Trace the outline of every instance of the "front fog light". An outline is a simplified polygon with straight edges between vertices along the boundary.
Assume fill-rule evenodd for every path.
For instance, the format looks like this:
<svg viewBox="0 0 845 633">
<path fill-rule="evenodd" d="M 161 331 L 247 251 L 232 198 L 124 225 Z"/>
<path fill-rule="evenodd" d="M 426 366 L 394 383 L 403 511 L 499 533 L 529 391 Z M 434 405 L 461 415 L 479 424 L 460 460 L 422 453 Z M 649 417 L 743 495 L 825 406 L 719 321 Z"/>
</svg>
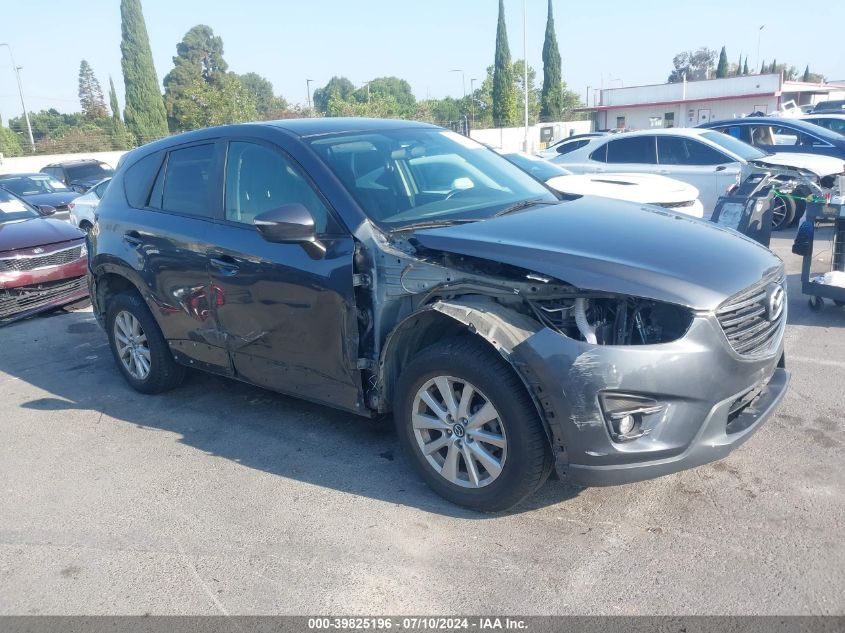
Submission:
<svg viewBox="0 0 845 633">
<path fill-rule="evenodd" d="M 618 442 L 630 441 L 648 434 L 652 428 L 647 424 L 650 417 L 661 413 L 666 406 L 652 399 L 634 395 L 605 393 L 601 395 L 600 402 L 607 426 L 612 439 Z"/>
</svg>

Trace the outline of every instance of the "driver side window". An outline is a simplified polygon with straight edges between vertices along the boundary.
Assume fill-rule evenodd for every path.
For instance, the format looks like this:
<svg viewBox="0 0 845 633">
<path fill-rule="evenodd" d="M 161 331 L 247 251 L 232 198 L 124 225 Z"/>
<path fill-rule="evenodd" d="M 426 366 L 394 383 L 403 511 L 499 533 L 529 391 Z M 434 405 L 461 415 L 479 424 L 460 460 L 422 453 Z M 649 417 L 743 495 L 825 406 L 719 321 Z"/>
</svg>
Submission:
<svg viewBox="0 0 845 633">
<path fill-rule="evenodd" d="M 298 168 L 280 152 L 259 144 L 238 141 L 229 143 L 225 183 L 225 220 L 252 225 L 256 216 L 287 204 L 296 203 L 302 204 L 313 216 L 317 234 L 327 232 L 329 213 L 325 205 Z"/>
</svg>

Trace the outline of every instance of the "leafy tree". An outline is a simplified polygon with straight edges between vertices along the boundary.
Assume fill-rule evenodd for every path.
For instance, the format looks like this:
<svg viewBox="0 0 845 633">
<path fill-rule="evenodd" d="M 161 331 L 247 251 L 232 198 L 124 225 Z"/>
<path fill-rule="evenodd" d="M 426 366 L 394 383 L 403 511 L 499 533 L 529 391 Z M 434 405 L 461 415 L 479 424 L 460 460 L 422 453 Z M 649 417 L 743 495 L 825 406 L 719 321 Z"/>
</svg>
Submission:
<svg viewBox="0 0 845 633">
<path fill-rule="evenodd" d="M 177 46 L 177 55 L 173 57 L 174 67 L 164 78 L 164 102 L 167 114 L 170 131 L 179 131 L 193 128 L 182 117 L 183 101 L 191 98 L 186 93 L 190 91 L 195 97 L 197 93 L 196 82 L 203 82 L 212 87 L 221 87 L 228 67 L 223 57 L 223 41 L 219 36 L 215 36 L 212 29 L 205 25 L 198 25 L 191 28 Z"/>
<path fill-rule="evenodd" d="M 700 80 L 709 78 L 714 68 L 717 54 L 714 50 L 709 49 L 704 46 L 695 51 L 687 51 L 679 53 L 673 58 L 673 63 L 674 69 L 668 78 L 668 83 L 675 83 L 683 81 L 684 75 L 688 81 L 693 80 Z"/>
<path fill-rule="evenodd" d="M 119 104 L 113 80 L 109 76 L 109 94 L 111 113 L 111 131 L 113 142 L 113 149 L 117 150 L 128 149 L 130 145 L 125 125 L 121 117 Z"/>
<path fill-rule="evenodd" d="M 180 86 L 180 98 L 174 105 L 173 116 L 178 122 L 181 129 L 194 129 L 211 126 L 255 120 L 258 116 L 255 99 L 244 87 L 236 73 L 226 73 L 220 77 L 215 78 L 213 83 L 204 80 L 200 77 L 195 77 L 191 83 L 186 86 Z"/>
<path fill-rule="evenodd" d="M 22 155 L 22 148 L 18 137 L 13 130 L 7 128 L 2 125 L 2 120 L 0 120 L 0 153 L 5 157 L 13 157 Z"/>
<path fill-rule="evenodd" d="M 258 116 L 264 118 L 278 111 L 286 110 L 288 106 L 287 102 L 282 98 L 274 95 L 273 86 L 271 82 L 265 78 L 253 72 L 249 72 L 239 77 L 245 91 L 254 99 Z"/>
<path fill-rule="evenodd" d="M 370 101 L 375 95 L 394 98 L 396 105 L 393 115 L 402 118 L 412 116 L 416 108 L 416 99 L 412 91 L 410 84 L 405 80 L 392 76 L 387 77 L 380 77 L 372 80 L 369 84 L 369 95 Z M 364 102 L 367 98 L 367 94 L 366 90 L 359 90 L 354 92 L 356 99 Z"/>
<path fill-rule="evenodd" d="M 168 134 L 166 114 L 154 65 L 143 15 L 140 0 L 122 0 L 120 5 L 122 30 L 121 50 L 122 56 L 121 62 L 124 77 L 126 106 L 124 116 L 127 128 L 137 141 L 141 144 Z"/>
<path fill-rule="evenodd" d="M 336 96 L 345 101 L 349 99 L 355 91 L 354 85 L 348 78 L 340 76 L 333 76 L 325 86 L 314 91 L 313 100 L 315 110 L 322 113 L 326 113 L 328 109 L 329 101 L 332 96 Z"/>
<path fill-rule="evenodd" d="M 106 118 L 108 115 L 101 86 L 88 62 L 83 59 L 80 64 L 78 83 L 78 94 L 82 111 L 88 118 L 95 119 Z"/>
<path fill-rule="evenodd" d="M 563 86 L 561 74 L 561 60 L 554 23 L 552 0 L 549 0 L 545 36 L 542 54 L 543 64 L 543 81 L 540 116 L 543 121 L 561 121 L 563 113 Z"/>
<path fill-rule="evenodd" d="M 715 74 L 716 78 L 726 78 L 728 75 L 728 62 L 725 45 L 723 46 L 719 55 L 719 59 Z"/>
<path fill-rule="evenodd" d="M 493 75 L 492 100 L 492 112 L 494 125 L 501 127 L 508 127 L 516 125 L 518 121 L 518 108 L 516 94 L 514 88 L 514 82 L 505 21 L 503 0 L 499 0 L 499 9 L 496 39 L 495 61 Z"/>
<path fill-rule="evenodd" d="M 536 124 L 540 118 L 542 91 L 536 88 L 536 72 L 529 64 L 528 69 L 528 92 L 529 114 L 529 124 Z M 525 73 L 525 64 L 524 60 L 516 60 L 512 65 L 513 74 L 515 80 L 514 84 L 515 92 L 524 99 Z"/>
<path fill-rule="evenodd" d="M 743 70 L 742 74 L 748 76 L 750 73 L 748 65 L 748 57 L 746 56 L 743 68 Z"/>
</svg>

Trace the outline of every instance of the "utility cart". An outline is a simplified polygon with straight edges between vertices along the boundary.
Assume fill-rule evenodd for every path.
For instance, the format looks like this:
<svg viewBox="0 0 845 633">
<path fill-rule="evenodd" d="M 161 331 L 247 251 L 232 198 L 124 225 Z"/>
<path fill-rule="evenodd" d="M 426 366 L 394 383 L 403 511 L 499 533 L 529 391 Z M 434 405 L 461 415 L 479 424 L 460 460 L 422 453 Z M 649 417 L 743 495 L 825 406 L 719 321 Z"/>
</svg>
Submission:
<svg viewBox="0 0 845 633">
<path fill-rule="evenodd" d="M 810 296 L 808 303 L 812 310 L 819 311 L 824 307 L 824 298 L 831 299 L 838 306 L 845 306 L 845 200 L 843 200 L 843 186 L 845 186 L 845 177 L 839 177 L 839 193 L 822 202 L 815 201 L 807 204 L 805 225 L 811 233 L 804 236 L 806 243 L 802 249 L 803 260 L 801 278 L 803 294 Z M 833 234 L 831 244 L 831 254 L 829 270 L 823 272 L 813 271 L 814 238 L 817 224 L 821 221 L 829 222 L 833 220 Z"/>
</svg>

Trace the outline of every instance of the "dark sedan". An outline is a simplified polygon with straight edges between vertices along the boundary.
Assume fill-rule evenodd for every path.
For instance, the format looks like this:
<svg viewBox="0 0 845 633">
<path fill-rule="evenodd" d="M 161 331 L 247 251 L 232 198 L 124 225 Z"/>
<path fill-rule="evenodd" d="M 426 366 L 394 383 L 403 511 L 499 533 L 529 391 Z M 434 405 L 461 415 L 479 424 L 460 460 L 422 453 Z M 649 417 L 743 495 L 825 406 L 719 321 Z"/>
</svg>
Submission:
<svg viewBox="0 0 845 633">
<path fill-rule="evenodd" d="M 76 302 L 87 297 L 86 270 L 87 252 L 84 233 L 67 223 L 42 215 L 53 211 L 46 207 L 40 211 L 25 201 L 0 187 L 0 325 L 46 310 Z"/>
<path fill-rule="evenodd" d="M 716 121 L 702 124 L 698 127 L 714 129 L 725 133 L 765 151 L 773 153 L 794 152 L 809 154 L 825 155 L 845 159 L 845 137 L 830 130 L 799 119 L 792 119 L 768 117 L 745 117 L 747 118 Z"/>
<path fill-rule="evenodd" d="M 48 205 L 56 209 L 54 219 L 70 220 L 69 203 L 81 195 L 79 192 L 75 191 L 45 173 L 18 173 L 16 174 L 7 174 L 0 176 L 0 186 L 35 206 Z"/>
</svg>

